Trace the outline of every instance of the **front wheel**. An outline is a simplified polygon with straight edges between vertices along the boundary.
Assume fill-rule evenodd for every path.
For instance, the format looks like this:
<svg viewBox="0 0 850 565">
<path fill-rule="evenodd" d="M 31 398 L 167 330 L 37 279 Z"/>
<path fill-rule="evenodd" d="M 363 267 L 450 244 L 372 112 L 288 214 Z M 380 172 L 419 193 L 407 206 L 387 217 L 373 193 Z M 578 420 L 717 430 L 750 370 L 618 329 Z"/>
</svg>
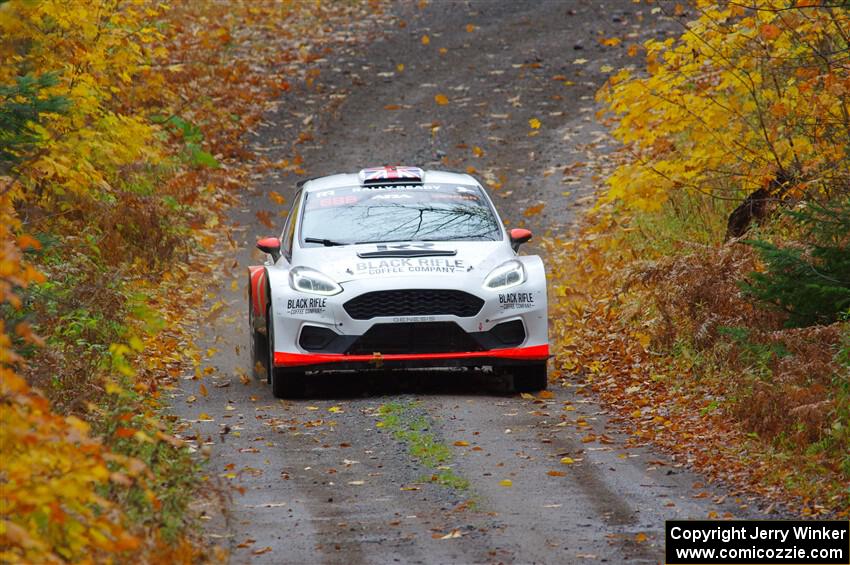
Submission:
<svg viewBox="0 0 850 565">
<path fill-rule="evenodd" d="M 267 357 L 268 377 L 272 387 L 273 395 L 277 398 L 299 398 L 304 396 L 305 390 L 306 373 L 303 371 L 289 371 L 279 368 L 274 368 L 274 325 L 271 316 L 267 316 L 268 353 Z"/>
<path fill-rule="evenodd" d="M 514 392 L 535 392 L 545 390 L 548 384 L 548 379 L 547 364 L 545 361 L 536 363 L 516 366 L 511 369 L 513 376 Z"/>
</svg>

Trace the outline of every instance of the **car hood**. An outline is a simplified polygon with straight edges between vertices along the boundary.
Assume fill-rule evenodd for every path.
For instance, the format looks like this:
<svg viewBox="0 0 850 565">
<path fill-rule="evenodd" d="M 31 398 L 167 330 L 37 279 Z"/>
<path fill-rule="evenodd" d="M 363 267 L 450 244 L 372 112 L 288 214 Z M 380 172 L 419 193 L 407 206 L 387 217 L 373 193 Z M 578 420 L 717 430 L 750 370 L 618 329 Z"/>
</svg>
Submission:
<svg viewBox="0 0 850 565">
<path fill-rule="evenodd" d="M 309 267 L 321 271 L 338 282 L 373 278 L 434 276 L 439 277 L 475 277 L 483 279 L 494 267 L 515 256 L 509 246 L 503 241 L 493 242 L 432 242 L 365 244 L 335 247 L 313 247 L 302 249 L 293 259 L 293 265 Z"/>
</svg>

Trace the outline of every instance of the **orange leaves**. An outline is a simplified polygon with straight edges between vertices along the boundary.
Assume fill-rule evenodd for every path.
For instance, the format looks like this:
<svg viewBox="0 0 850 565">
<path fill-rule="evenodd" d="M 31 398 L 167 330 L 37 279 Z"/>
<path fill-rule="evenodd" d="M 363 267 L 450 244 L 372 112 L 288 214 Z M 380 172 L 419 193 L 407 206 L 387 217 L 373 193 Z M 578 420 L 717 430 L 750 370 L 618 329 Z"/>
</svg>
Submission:
<svg viewBox="0 0 850 565">
<path fill-rule="evenodd" d="M 265 210 L 257 211 L 255 215 L 258 221 L 267 228 L 274 229 L 275 225 L 272 219 L 271 213 Z"/>
<path fill-rule="evenodd" d="M 119 438 L 130 438 L 134 436 L 137 431 L 136 429 L 123 427 L 118 427 L 115 432 L 115 436 Z"/>
<path fill-rule="evenodd" d="M 108 453 L 102 443 L 90 437 L 86 425 L 74 418 L 66 418 L 52 414 L 43 399 L 8 369 L 3 369 L 0 385 L 4 400 L 0 408 L 0 473 L 4 478 L 3 501 L 4 516 L 11 517 L 10 521 L 4 521 L 5 555 L 24 562 L 43 562 L 51 555 L 60 554 L 73 559 L 96 558 L 105 551 L 119 551 L 138 547 L 138 539 L 124 531 L 114 512 L 114 506 L 99 495 L 98 488 L 104 488 L 110 481 L 127 485 L 138 470 L 108 471 L 106 464 Z M 47 509 L 54 524 L 62 527 L 25 529 L 21 524 L 27 525 L 43 509 Z M 123 468 L 122 458 L 112 457 L 113 463 Z M 134 434 L 136 430 L 126 429 L 121 435 Z"/>
<path fill-rule="evenodd" d="M 430 37 L 427 35 L 423 35 L 421 38 L 421 44 L 426 46 L 430 44 Z"/>
<path fill-rule="evenodd" d="M 523 216 L 527 217 L 531 217 L 537 215 L 541 213 L 545 207 L 545 203 L 538 203 L 538 204 L 531 206 L 527 208 L 523 211 Z"/>
<path fill-rule="evenodd" d="M 38 250 L 42 248 L 40 241 L 26 234 L 22 234 L 17 237 L 17 242 L 20 249 L 25 251 L 29 249 Z"/>
<path fill-rule="evenodd" d="M 777 38 L 781 34 L 781 30 L 778 26 L 771 24 L 763 24 L 759 29 L 760 34 L 763 39 L 768 40 L 773 40 Z"/>
<path fill-rule="evenodd" d="M 446 105 L 449 103 L 449 99 L 443 94 L 436 94 L 434 98 L 435 102 L 439 105 Z"/>
</svg>

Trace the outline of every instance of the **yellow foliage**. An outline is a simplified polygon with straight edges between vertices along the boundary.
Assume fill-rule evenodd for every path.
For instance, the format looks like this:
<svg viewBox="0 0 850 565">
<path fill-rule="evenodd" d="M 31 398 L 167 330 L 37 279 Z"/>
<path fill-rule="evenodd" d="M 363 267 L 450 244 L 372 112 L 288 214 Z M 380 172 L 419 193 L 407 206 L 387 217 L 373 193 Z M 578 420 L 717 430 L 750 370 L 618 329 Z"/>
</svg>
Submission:
<svg viewBox="0 0 850 565">
<path fill-rule="evenodd" d="M 598 96 L 616 117 L 615 136 L 627 145 L 632 158 L 610 175 L 607 201 L 621 201 L 632 209 L 652 211 L 660 207 L 672 191 L 688 189 L 717 196 L 736 197 L 775 184 L 799 192 L 825 189 L 850 175 L 850 116 L 848 112 L 850 73 L 846 60 L 850 11 L 818 7 L 788 9 L 786 0 L 756 0 L 751 7 L 698 0 L 695 6 L 700 15 L 677 40 L 646 41 L 646 74 L 626 69 L 614 76 Z"/>
<path fill-rule="evenodd" d="M 131 83 L 136 75 L 147 67 L 152 56 L 147 47 L 161 36 L 145 23 L 156 11 L 144 11 L 139 2 L 130 3 L 117 0 L 44 0 L 37 2 L 13 0 L 0 6 L 0 60 L 12 62 L 0 66 L 0 83 L 8 83 L 25 70 L 56 74 L 59 82 L 42 94 L 63 96 L 69 103 L 67 113 L 47 115 L 39 129 L 42 139 L 38 153 L 24 167 L 20 179 L 27 189 L 37 185 L 48 188 L 47 197 L 68 194 L 96 199 L 113 190 L 112 185 L 121 169 L 140 160 L 159 158 L 161 149 L 154 136 L 155 128 L 141 115 L 123 114 L 117 111 L 119 86 Z"/>
</svg>

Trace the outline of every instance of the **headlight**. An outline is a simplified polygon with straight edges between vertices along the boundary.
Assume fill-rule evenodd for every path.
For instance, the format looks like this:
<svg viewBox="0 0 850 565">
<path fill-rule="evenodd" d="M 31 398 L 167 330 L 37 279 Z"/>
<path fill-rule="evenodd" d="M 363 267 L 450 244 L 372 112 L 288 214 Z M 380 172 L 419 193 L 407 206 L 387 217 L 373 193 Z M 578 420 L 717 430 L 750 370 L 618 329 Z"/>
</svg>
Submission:
<svg viewBox="0 0 850 565">
<path fill-rule="evenodd" d="M 484 287 L 491 290 L 499 290 L 509 288 L 523 283 L 526 279 L 526 274 L 523 266 L 521 262 L 514 260 L 510 260 L 493 269 L 487 276 L 484 281 Z"/>
<path fill-rule="evenodd" d="M 342 292 L 342 287 L 328 276 L 320 272 L 310 268 L 304 267 L 295 267 L 290 270 L 289 275 L 290 286 L 295 290 L 307 293 L 317 294 L 330 296 Z"/>
</svg>

